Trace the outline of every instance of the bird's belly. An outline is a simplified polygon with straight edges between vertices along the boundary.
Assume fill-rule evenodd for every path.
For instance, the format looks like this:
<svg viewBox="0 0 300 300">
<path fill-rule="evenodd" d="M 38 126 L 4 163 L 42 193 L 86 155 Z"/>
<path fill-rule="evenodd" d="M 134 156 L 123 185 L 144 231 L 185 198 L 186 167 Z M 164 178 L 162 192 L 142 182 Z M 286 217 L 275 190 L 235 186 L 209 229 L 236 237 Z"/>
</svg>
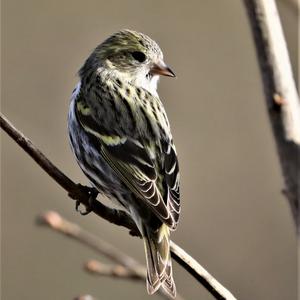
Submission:
<svg viewBox="0 0 300 300">
<path fill-rule="evenodd" d="M 98 140 L 93 136 L 85 132 L 77 120 L 74 109 L 74 103 L 71 103 L 69 114 L 69 120 L 68 124 L 70 145 L 73 152 L 80 167 L 92 184 L 100 193 L 104 193 L 108 198 L 115 199 L 124 207 L 127 208 L 127 203 L 122 195 L 130 193 L 124 185 L 119 179 L 111 167 L 107 163 L 100 153 L 100 145 Z"/>
</svg>

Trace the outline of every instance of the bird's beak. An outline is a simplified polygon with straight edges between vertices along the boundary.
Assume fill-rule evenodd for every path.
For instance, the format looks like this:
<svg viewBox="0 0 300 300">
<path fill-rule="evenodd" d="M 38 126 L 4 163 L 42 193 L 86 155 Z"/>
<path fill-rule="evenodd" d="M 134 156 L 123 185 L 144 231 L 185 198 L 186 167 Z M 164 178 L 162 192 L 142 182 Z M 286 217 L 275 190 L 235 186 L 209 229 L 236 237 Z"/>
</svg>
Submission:
<svg viewBox="0 0 300 300">
<path fill-rule="evenodd" d="M 176 77 L 175 73 L 162 61 L 153 64 L 150 70 L 151 74 L 155 75 L 160 75 L 172 77 Z"/>
</svg>

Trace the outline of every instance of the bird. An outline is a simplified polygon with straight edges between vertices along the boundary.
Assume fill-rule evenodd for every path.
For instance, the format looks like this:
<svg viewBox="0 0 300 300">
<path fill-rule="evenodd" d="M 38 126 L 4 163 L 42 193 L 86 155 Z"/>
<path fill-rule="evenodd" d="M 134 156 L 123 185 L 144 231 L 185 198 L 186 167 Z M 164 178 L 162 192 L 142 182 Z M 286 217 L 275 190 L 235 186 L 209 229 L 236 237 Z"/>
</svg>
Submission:
<svg viewBox="0 0 300 300">
<path fill-rule="evenodd" d="M 127 29 L 123 29 L 111 35 L 94 49 L 79 70 L 79 81 L 72 94 L 68 117 L 68 129 L 71 148 L 80 167 L 95 189 L 110 199 L 129 214 L 139 230 L 144 242 L 147 270 L 146 283 L 148 295 L 154 294 L 161 286 L 172 298 L 176 298 L 176 288 L 173 276 L 170 248 L 170 232 L 177 228 L 180 212 L 180 178 L 178 158 L 166 112 L 157 92 L 157 86 L 160 76 L 176 77 L 174 72 L 164 62 L 162 51 L 156 42 L 143 33 Z"/>
</svg>

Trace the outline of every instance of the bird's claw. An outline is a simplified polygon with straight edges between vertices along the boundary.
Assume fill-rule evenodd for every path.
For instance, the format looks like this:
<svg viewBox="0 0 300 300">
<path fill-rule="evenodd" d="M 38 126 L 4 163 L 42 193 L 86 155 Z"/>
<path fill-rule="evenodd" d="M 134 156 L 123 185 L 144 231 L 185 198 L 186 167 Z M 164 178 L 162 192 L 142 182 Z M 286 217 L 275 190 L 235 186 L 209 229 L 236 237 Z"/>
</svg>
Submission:
<svg viewBox="0 0 300 300">
<path fill-rule="evenodd" d="M 87 215 L 91 212 L 93 211 L 93 204 L 95 200 L 96 202 L 96 198 L 98 194 L 98 192 L 93 188 L 89 188 L 88 192 L 89 194 L 88 205 L 86 205 L 86 209 L 85 211 L 81 211 L 79 208 L 79 207 L 82 202 L 80 200 L 76 200 L 75 209 L 82 215 Z"/>
<path fill-rule="evenodd" d="M 82 215 L 88 215 L 92 210 L 92 205 L 91 201 L 92 202 L 90 199 L 92 198 L 89 198 L 89 204 L 90 205 L 86 206 L 86 210 L 85 211 L 81 211 L 79 208 L 79 207 L 81 203 L 81 201 L 80 200 L 76 200 L 76 206 L 75 204 L 76 211 L 77 211 Z"/>
</svg>

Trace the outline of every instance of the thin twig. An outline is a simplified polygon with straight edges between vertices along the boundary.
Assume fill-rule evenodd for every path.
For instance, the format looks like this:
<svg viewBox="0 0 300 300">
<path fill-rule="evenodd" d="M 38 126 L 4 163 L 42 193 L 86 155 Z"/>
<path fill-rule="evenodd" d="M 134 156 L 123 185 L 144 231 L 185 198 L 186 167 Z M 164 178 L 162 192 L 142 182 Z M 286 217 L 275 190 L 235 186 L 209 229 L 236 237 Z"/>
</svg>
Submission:
<svg viewBox="0 0 300 300">
<path fill-rule="evenodd" d="M 82 296 L 75 297 L 74 300 L 97 300 L 97 299 L 90 295 L 80 295 Z"/>
<path fill-rule="evenodd" d="M 144 270 L 143 274 L 139 275 L 138 275 L 127 268 L 121 265 L 113 265 L 105 264 L 96 260 L 92 259 L 94 260 L 89 260 L 85 265 L 85 269 L 89 272 L 96 275 L 103 276 L 114 277 L 122 279 L 127 279 L 140 280 L 145 281 L 146 277 L 146 270 L 147 269 L 143 268 Z"/>
<path fill-rule="evenodd" d="M 145 282 L 146 278 L 146 268 L 140 265 L 140 269 L 144 271 L 139 274 L 135 272 L 133 272 L 124 266 L 118 265 L 112 265 L 104 264 L 96 260 L 89 260 L 85 265 L 85 269 L 89 272 L 95 275 L 100 276 L 107 276 L 119 279 L 125 279 L 136 280 L 141 282 Z M 164 289 L 160 288 L 157 292 L 166 299 L 170 300 L 174 300 L 173 299 L 170 295 L 166 293 Z M 176 300 L 184 300 L 177 292 Z"/>
<path fill-rule="evenodd" d="M 93 235 L 76 224 L 68 221 L 56 212 L 50 211 L 38 217 L 38 224 L 48 226 L 52 229 L 69 237 L 77 241 L 103 255 L 118 265 L 116 266 L 109 267 L 94 260 L 88 262 L 84 268 L 93 274 L 111 276 L 126 279 L 136 279 L 145 281 L 146 277 L 146 268 L 133 258 L 125 254 L 112 245 Z M 172 300 L 171 296 L 162 289 L 159 290 L 160 295 L 169 300 Z M 184 300 L 181 296 L 177 294 L 176 300 Z"/>
<path fill-rule="evenodd" d="M 273 0 L 244 0 L 245 5 L 250 23 L 254 40 L 262 78 L 266 102 L 273 133 L 275 139 L 283 176 L 285 183 L 284 193 L 289 202 L 298 232 L 299 233 L 300 227 L 299 217 L 300 179 L 300 103 L 292 73 L 288 52 L 275 1 Z"/>
<path fill-rule="evenodd" d="M 125 254 L 114 246 L 103 240 L 99 237 L 94 235 L 83 229 L 78 225 L 68 221 L 64 218 L 58 213 L 54 211 L 49 211 L 39 216 L 38 220 L 38 224 L 46 225 L 55 230 L 65 235 L 78 241 L 84 245 L 92 249 L 96 252 L 101 254 L 111 260 L 115 263 L 120 265 L 126 268 L 136 274 L 143 276 L 145 272 L 144 268 L 133 258 Z"/>
<path fill-rule="evenodd" d="M 96 260 L 89 260 L 85 265 L 85 269 L 89 272 L 94 275 L 101 276 L 99 277 L 106 276 L 111 277 L 119 279 L 126 279 L 135 280 L 143 282 L 145 282 L 146 278 L 146 269 L 147 268 L 143 267 L 144 272 L 140 274 L 135 273 L 121 265 L 113 265 L 105 264 Z M 161 289 L 157 292 L 162 296 L 167 299 L 172 300 L 171 296 L 166 293 L 163 289 Z M 176 300 L 184 300 L 177 292 Z"/>
<path fill-rule="evenodd" d="M 52 163 L 51 163 L 43 153 L 33 145 L 33 143 L 18 130 L 1 114 L 0 121 L 1 128 L 26 152 L 36 161 L 45 172 L 49 175 L 62 187 L 67 191 L 69 196 L 73 199 L 78 200 L 85 205 L 89 207 L 90 199 L 90 188 L 77 184 L 76 184 L 64 174 Z M 196 266 L 187 266 L 190 264 L 196 263 L 196 261 L 187 259 L 186 261 L 176 253 L 173 252 L 173 248 L 171 246 L 172 257 L 181 265 L 200 283 L 206 282 L 205 287 L 216 299 L 228 299 L 232 300 L 235 299 L 229 291 L 219 283 L 216 287 L 215 281 L 210 285 L 210 278 L 203 278 L 203 280 L 198 280 L 203 276 L 196 272 L 200 269 Z M 112 223 L 130 229 L 130 233 L 133 235 L 140 236 L 139 232 L 135 224 L 127 213 L 107 207 L 98 201 L 93 201 L 92 211 L 99 216 Z M 172 245 L 176 245 L 173 242 Z"/>
</svg>

